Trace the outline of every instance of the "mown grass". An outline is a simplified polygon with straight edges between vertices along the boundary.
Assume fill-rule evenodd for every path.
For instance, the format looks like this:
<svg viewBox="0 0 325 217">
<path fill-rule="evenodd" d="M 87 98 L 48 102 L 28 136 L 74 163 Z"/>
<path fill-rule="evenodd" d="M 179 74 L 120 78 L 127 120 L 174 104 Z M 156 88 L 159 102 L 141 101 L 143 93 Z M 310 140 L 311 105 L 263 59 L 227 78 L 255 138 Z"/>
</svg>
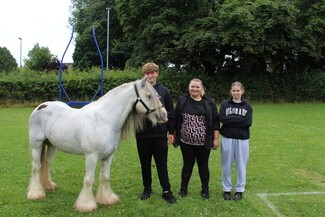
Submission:
<svg viewBox="0 0 325 217">
<path fill-rule="evenodd" d="M 258 216 L 277 216 L 257 195 L 258 193 L 325 192 L 325 103 L 303 103 L 301 104 L 253 104 L 254 111 L 250 147 L 250 158 L 248 166 L 247 183 L 244 200 L 238 202 L 232 201 L 226 201 L 222 200 L 220 149 L 212 152 L 210 160 L 211 179 L 210 183 L 211 199 L 202 201 L 199 194 L 200 184 L 196 166 L 193 173 L 189 188 L 189 194 L 187 198 L 179 199 L 177 204 L 171 206 L 161 199 L 161 189 L 159 185 L 156 170 L 153 163 L 153 193 L 151 198 L 145 202 L 138 199 L 142 189 L 141 172 L 134 139 L 129 139 L 122 142 L 114 157 L 111 175 L 111 184 L 113 189 L 120 197 L 122 201 L 119 205 L 109 207 L 101 205 L 95 213 L 77 213 L 71 209 L 82 187 L 82 180 L 85 172 L 83 156 L 79 156 L 58 152 L 53 162 L 53 178 L 59 187 L 57 191 L 52 193 L 47 193 L 46 199 L 39 201 L 26 201 L 26 190 L 29 182 L 31 166 L 28 143 L 27 120 L 33 108 L 0 108 L 0 216 L 158 216 Z M 284 216 L 325 216 L 325 194 L 316 195 L 291 195 L 269 196 L 268 198 Z M 169 147 L 169 172 L 172 189 L 176 196 L 180 185 L 181 157 L 180 148 Z M 94 191 L 98 190 L 96 184 Z"/>
</svg>

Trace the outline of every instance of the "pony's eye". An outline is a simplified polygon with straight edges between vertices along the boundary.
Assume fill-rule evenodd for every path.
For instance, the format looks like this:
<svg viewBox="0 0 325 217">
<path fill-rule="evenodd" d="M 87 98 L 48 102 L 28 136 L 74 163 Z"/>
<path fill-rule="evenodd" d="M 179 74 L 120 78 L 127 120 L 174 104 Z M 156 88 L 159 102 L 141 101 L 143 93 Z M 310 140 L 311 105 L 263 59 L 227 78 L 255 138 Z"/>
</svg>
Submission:
<svg viewBox="0 0 325 217">
<path fill-rule="evenodd" d="M 152 95 L 151 97 L 151 94 L 148 94 L 147 97 L 149 99 L 151 99 Z"/>
</svg>

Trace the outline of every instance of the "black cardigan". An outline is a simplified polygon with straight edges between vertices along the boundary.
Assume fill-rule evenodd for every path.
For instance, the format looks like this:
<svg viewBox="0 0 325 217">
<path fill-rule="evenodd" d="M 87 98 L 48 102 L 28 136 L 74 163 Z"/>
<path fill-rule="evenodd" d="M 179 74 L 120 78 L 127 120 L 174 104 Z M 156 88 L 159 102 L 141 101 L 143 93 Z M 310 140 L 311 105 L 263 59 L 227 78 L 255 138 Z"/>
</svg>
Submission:
<svg viewBox="0 0 325 217">
<path fill-rule="evenodd" d="M 218 119 L 218 115 L 217 108 L 215 102 L 215 100 L 209 97 L 203 95 L 202 99 L 204 102 L 207 113 L 207 118 L 206 127 L 207 131 L 206 134 L 205 145 L 206 149 L 210 150 L 213 144 L 214 135 L 214 131 L 220 129 L 220 123 Z M 175 116 L 174 114 L 175 120 L 175 142 L 174 146 L 177 147 L 180 143 L 180 135 L 182 120 L 182 112 L 184 107 L 186 103 L 189 99 L 191 95 L 188 95 L 184 96 L 180 96 L 176 105 L 175 110 Z"/>
</svg>

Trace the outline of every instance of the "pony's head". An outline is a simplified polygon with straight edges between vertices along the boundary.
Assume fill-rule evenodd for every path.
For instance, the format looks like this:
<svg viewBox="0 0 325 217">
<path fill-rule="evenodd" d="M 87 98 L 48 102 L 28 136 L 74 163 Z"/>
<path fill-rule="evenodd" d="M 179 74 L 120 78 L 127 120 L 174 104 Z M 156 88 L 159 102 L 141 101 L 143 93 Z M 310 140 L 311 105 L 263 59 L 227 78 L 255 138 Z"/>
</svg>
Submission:
<svg viewBox="0 0 325 217">
<path fill-rule="evenodd" d="M 151 84 L 147 82 L 146 76 L 143 79 L 133 82 L 136 99 L 133 105 L 133 111 L 129 115 L 125 123 L 122 128 L 121 138 L 127 138 L 136 131 L 141 131 L 144 127 L 146 121 L 144 120 L 148 119 L 154 127 L 158 123 L 164 123 L 168 121 L 168 116 L 166 110 L 160 101 L 158 94 Z"/>
<path fill-rule="evenodd" d="M 136 101 L 133 107 L 134 112 L 146 117 L 147 119 L 151 121 L 154 126 L 158 123 L 163 123 L 167 122 L 168 118 L 167 117 L 167 112 L 163 105 L 159 99 L 159 95 L 158 94 L 151 84 L 147 82 L 147 78 L 145 76 L 144 78 L 135 82 L 134 87 L 137 97 Z"/>
</svg>

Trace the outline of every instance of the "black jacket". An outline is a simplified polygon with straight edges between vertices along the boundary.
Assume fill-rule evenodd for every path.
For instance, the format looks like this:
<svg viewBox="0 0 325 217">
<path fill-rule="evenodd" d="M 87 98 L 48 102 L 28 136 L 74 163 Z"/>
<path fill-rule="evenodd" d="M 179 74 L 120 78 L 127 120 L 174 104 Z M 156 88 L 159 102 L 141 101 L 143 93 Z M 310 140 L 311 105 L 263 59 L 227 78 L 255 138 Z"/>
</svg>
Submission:
<svg viewBox="0 0 325 217">
<path fill-rule="evenodd" d="M 205 107 L 207 112 L 206 133 L 205 145 L 206 149 L 211 149 L 212 145 L 213 145 L 214 133 L 215 130 L 219 130 L 220 126 L 217 109 L 215 102 L 215 100 L 209 97 L 205 96 L 201 99 L 204 101 Z M 174 146 L 178 146 L 180 143 L 181 128 L 182 122 L 182 113 L 183 109 L 190 97 L 190 95 L 186 95 L 188 96 L 183 96 L 179 97 L 178 101 L 175 108 L 175 135 L 176 137 Z"/>
<path fill-rule="evenodd" d="M 146 120 L 144 128 L 141 132 L 137 132 L 136 134 L 136 138 L 139 139 L 144 138 L 163 137 L 167 138 L 167 133 L 172 134 L 174 133 L 174 109 L 171 96 L 169 90 L 158 81 L 157 82 L 154 86 L 155 89 L 160 97 L 160 101 L 164 106 L 168 114 L 168 122 L 163 124 L 157 124 L 157 125 L 153 127 L 150 121 Z"/>
<path fill-rule="evenodd" d="M 251 127 L 252 123 L 252 114 L 253 110 L 250 104 L 243 98 L 241 103 L 236 103 L 231 99 L 225 100 L 221 103 L 219 114 L 219 119 L 222 125 L 220 132 L 221 135 L 228 138 L 241 139 L 250 139 L 250 132 L 249 128 Z"/>
</svg>

